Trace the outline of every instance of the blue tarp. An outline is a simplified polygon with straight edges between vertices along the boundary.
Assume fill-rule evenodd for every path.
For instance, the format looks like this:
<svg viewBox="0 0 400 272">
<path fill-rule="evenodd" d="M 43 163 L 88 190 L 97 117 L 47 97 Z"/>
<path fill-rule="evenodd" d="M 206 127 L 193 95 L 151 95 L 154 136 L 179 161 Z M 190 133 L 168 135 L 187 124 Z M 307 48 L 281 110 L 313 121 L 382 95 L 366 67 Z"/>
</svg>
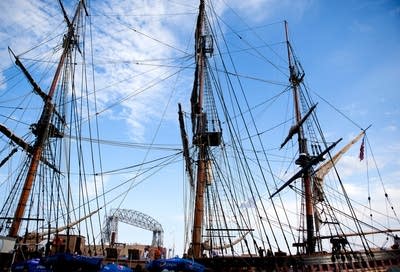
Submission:
<svg viewBox="0 0 400 272">
<path fill-rule="evenodd" d="M 42 258 L 42 263 L 47 267 L 51 266 L 57 269 L 54 270 L 66 269 L 70 269 L 71 271 L 77 269 L 85 269 L 82 271 L 100 271 L 101 265 L 103 258 L 99 257 L 92 257 L 88 256 L 78 255 L 67 253 L 57 253 L 57 254 L 49 256 L 43 259 Z"/>
<path fill-rule="evenodd" d="M 58 253 L 54 255 L 52 255 L 47 257 L 43 260 L 45 264 L 62 264 L 60 263 L 79 265 L 96 268 L 96 267 L 100 269 L 100 266 L 102 262 L 103 257 L 95 257 L 65 253 Z"/>
<path fill-rule="evenodd" d="M 160 272 L 164 270 L 174 271 L 195 272 L 204 272 L 206 268 L 202 265 L 193 261 L 194 260 L 179 258 L 180 257 L 175 257 L 175 258 L 155 260 L 146 265 L 146 269 L 152 272 Z"/>
<path fill-rule="evenodd" d="M 99 271 L 102 272 L 133 272 L 133 270 L 125 266 L 114 264 L 107 264 Z"/>
<path fill-rule="evenodd" d="M 50 268 L 46 268 L 43 264 L 49 265 L 50 263 L 53 265 L 62 262 L 64 265 L 63 271 L 69 271 L 69 269 L 72 269 L 71 262 L 72 262 L 76 265 L 77 261 L 78 263 L 84 262 L 87 266 L 87 264 L 96 266 L 100 265 L 99 260 L 102 260 L 99 258 L 82 256 L 76 255 L 72 255 L 58 254 L 41 260 L 39 258 L 27 260 L 13 265 L 12 272 L 51 272 L 61 270 L 59 269 L 54 270 Z M 112 264 L 107 264 L 100 270 L 95 270 L 102 272 L 133 272 L 132 269 L 122 265 Z M 87 269 L 82 271 L 88 271 Z"/>
<path fill-rule="evenodd" d="M 17 263 L 12 266 L 12 272 L 36 272 L 48 272 L 51 271 L 47 269 L 47 268 L 40 264 L 40 259 L 38 258 L 34 259 L 33 259 Z"/>
<path fill-rule="evenodd" d="M 96 272 L 100 271 L 102 262 L 102 257 L 94 257 L 78 255 L 66 253 L 59 253 L 54 255 L 53 255 L 39 259 L 39 258 L 27 260 L 13 265 L 12 268 L 12 272 L 50 272 L 56 272 L 60 271 L 65 272 L 77 271 L 92 272 Z M 112 271 L 119 271 L 117 270 L 109 270 Z M 122 270 L 125 271 L 132 271 L 130 270 Z"/>
</svg>

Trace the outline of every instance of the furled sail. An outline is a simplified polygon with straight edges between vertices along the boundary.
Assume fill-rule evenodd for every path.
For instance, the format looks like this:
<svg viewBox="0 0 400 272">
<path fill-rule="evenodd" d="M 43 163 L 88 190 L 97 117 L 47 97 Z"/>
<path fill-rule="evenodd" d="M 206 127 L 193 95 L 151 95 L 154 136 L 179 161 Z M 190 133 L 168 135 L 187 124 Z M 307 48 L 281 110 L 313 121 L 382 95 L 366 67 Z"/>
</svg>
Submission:
<svg viewBox="0 0 400 272">
<path fill-rule="evenodd" d="M 362 138 L 361 137 L 365 135 L 365 130 L 362 130 L 360 134 L 358 135 L 351 141 L 346 145 L 337 153 L 333 156 L 331 160 L 329 160 L 323 164 L 315 171 L 314 176 L 315 181 L 314 185 L 314 192 L 315 198 L 317 202 L 320 202 L 324 200 L 323 195 L 322 187 L 323 185 L 323 181 L 325 177 L 342 156 L 345 153 L 358 141 Z"/>
<path fill-rule="evenodd" d="M 246 235 L 250 233 L 251 231 L 249 230 L 239 237 L 231 242 L 232 243 L 221 244 L 223 245 L 215 246 L 216 245 L 211 246 L 209 241 L 206 241 L 202 244 L 204 249 L 207 250 L 221 250 L 229 248 L 237 244 L 243 240 L 246 236 Z"/>
<path fill-rule="evenodd" d="M 50 231 L 46 231 L 38 233 L 30 233 L 26 236 L 29 238 L 38 237 L 43 237 L 50 234 L 59 233 L 70 228 L 71 228 L 85 220 L 97 213 L 101 208 L 99 208 L 85 216 L 79 219 L 64 226 L 49 230 Z"/>
</svg>

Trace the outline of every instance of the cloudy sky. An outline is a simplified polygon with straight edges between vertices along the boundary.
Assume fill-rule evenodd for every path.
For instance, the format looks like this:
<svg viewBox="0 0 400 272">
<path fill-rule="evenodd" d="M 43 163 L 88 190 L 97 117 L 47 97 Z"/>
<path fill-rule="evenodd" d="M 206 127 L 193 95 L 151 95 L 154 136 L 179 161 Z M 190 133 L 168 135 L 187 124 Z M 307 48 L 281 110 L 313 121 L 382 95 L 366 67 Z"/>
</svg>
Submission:
<svg viewBox="0 0 400 272">
<path fill-rule="evenodd" d="M 400 176 L 400 120 L 400 95 L 397 81 L 400 75 L 400 4 L 396 1 L 337 1 L 333 2 L 309 0 L 290 1 L 260 0 L 217 0 L 212 2 L 216 13 L 225 23 L 221 28 L 229 37 L 241 33 L 245 39 L 250 31 L 260 31 L 260 36 L 267 32 L 271 24 L 280 31 L 283 19 L 289 22 L 290 38 L 305 71 L 307 84 L 315 94 L 315 100 L 322 100 L 319 106 L 329 108 L 321 111 L 323 120 L 329 125 L 322 125 L 331 139 L 342 137 L 347 141 L 358 134 L 359 130 L 372 124 L 368 134 L 368 141 L 387 189 L 397 190 L 393 197 L 398 197 L 394 203 L 400 203 L 398 184 Z M 92 37 L 93 49 L 87 58 L 88 64 L 93 63 L 98 105 L 97 109 L 100 124 L 108 127 L 102 133 L 105 139 L 134 143 L 161 144 L 179 148 L 180 141 L 176 115 L 178 102 L 182 102 L 187 110 L 193 69 L 185 69 L 193 66 L 193 35 L 198 5 L 197 1 L 164 0 L 132 1 L 89 1 L 88 7 L 90 15 Z M 5 79 L 13 63 L 7 49 L 8 45 L 18 55 L 23 53 L 26 63 L 40 52 L 51 51 L 60 42 L 65 26 L 57 1 L 43 0 L 0 1 L 0 20 L 0 91 L 5 91 L 10 85 Z M 165 227 L 167 247 L 175 244 L 179 255 L 182 247 L 183 209 L 181 196 L 185 182 L 182 162 L 178 161 L 174 166 L 143 180 L 138 184 L 127 184 L 134 189 L 117 205 L 141 211 L 155 218 Z M 109 164 L 111 169 L 139 163 L 153 158 L 145 151 L 140 151 L 136 156 L 115 158 L 115 164 Z M 357 152 L 343 157 L 341 164 L 344 174 L 350 177 L 363 169 L 358 165 Z M 152 234 L 138 230 L 136 235 L 130 235 L 130 242 L 149 243 Z M 275 73 L 263 75 L 257 67 L 245 67 L 242 71 L 246 74 L 254 73 L 265 79 L 275 80 Z M 283 42 L 283 37 L 272 34 L 261 39 L 270 42 Z M 349 190 L 355 194 L 360 193 L 359 184 L 355 180 L 355 185 L 348 185 Z M 76 1 L 64 1 L 68 13 L 71 14 Z M 126 226 L 121 226 L 120 237 L 133 232 Z M 24 52 L 40 43 L 39 51 Z M 109 177 L 106 182 L 118 182 L 115 178 Z M 232 27 L 244 32 L 233 32 Z"/>
</svg>

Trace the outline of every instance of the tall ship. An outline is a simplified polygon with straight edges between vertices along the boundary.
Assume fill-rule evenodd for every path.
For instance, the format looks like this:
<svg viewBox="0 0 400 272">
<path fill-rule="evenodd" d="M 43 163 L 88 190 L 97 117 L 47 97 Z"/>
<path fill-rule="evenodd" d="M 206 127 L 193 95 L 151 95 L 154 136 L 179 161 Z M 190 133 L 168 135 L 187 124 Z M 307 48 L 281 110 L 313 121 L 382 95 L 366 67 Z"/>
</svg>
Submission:
<svg viewBox="0 0 400 272">
<path fill-rule="evenodd" d="M 312 94 L 305 81 L 305 73 L 290 41 L 288 22 L 282 21 L 282 47 L 270 50 L 283 58 L 280 64 L 268 63 L 286 76 L 287 81 L 281 91 L 255 104 L 250 104 L 251 96 L 260 94 L 248 90 L 233 59 L 233 49 L 226 44 L 220 45 L 217 40 L 224 36 L 213 27 L 221 29 L 212 4 L 200 1 L 195 34 L 195 63 L 194 82 L 190 100 L 190 125 L 185 124 L 183 110 L 179 104 L 179 116 L 186 169 L 190 186 L 188 215 L 190 228 L 186 234 L 190 242 L 187 249 L 187 255 L 213 271 L 386 271 L 399 266 L 400 258 L 397 215 L 386 192 L 385 197 L 391 211 L 390 220 L 397 228 L 384 227 L 382 218 L 373 219 L 372 207 L 368 218 L 361 215 L 346 190 L 346 180 L 341 177 L 338 165 L 342 156 L 357 144 L 359 148 L 359 162 L 366 160 L 367 128 L 360 127 L 353 139 L 346 143 L 340 138 L 330 139 L 324 133 L 317 115 L 319 104 L 313 100 Z M 277 124 L 268 129 L 260 127 L 258 120 L 263 110 L 272 112 L 266 117 Z M 375 234 L 392 241 L 387 247 L 380 247 Z M 284 101 L 280 108 L 272 108 L 278 100 Z M 256 50 L 254 54 L 263 59 L 263 54 Z M 269 139 L 272 136 L 281 136 L 278 141 Z M 240 34 L 232 30 L 233 34 L 241 38 Z M 271 89 L 264 89 L 259 92 L 267 92 Z M 283 114 L 277 110 L 285 110 Z M 281 82 L 271 82 L 277 85 Z"/>
<path fill-rule="evenodd" d="M 8 53 L 15 66 L 5 72 L 7 89 L 2 90 L 0 131 L 2 147 L 0 151 L 1 195 L 0 218 L 1 266 L 21 270 L 33 263 L 45 271 L 109 271 L 104 265 L 124 264 L 125 271 L 131 271 L 128 267 L 151 271 L 389 271 L 400 268 L 400 223 L 391 194 L 386 188 L 372 153 L 367 134 L 374 127 L 356 125 L 352 136 L 345 139 L 336 136 L 339 132 L 324 134 L 325 126 L 317 119 L 324 104 L 314 101 L 315 94 L 306 83 L 305 73 L 291 42 L 289 23 L 284 21 L 268 25 L 270 42 L 255 33 L 255 27 L 236 31 L 218 12 L 218 7 L 211 1 L 200 0 L 189 14 L 193 17 L 194 33 L 190 35 L 193 46 L 185 48 L 167 35 L 141 31 L 135 20 L 121 23 L 119 14 L 96 12 L 90 1 L 81 0 L 66 4 L 61 0 L 56 3 L 62 18 L 60 33 L 49 31 L 43 40 L 29 49 L 19 52 L 9 46 Z M 177 233 L 183 240 L 182 256 L 172 258 L 164 246 L 164 227 L 153 218 L 137 210 L 157 202 L 154 212 L 162 211 L 163 203 L 177 201 L 184 199 L 184 233 Z M 118 222 L 152 231 L 153 237 L 148 246 L 121 253 L 126 244 L 118 233 Z M 367 192 L 366 203 L 352 197 L 346 175 L 341 175 L 341 161 L 348 153 L 357 154 L 354 169 L 365 169 L 368 173 L 358 175 L 357 190 Z M 106 49 L 114 42 L 121 46 L 129 44 L 115 35 L 126 29 L 138 43 L 145 43 L 146 59 L 131 59 L 120 51 Z M 123 121 L 137 130 L 155 129 L 150 144 L 127 142 Z M 183 179 L 183 190 L 165 190 L 144 182 L 156 175 L 159 185 L 172 187 L 163 180 Z M 130 193 L 141 189 L 153 193 L 140 208 L 132 205 Z M 97 28 L 92 22 L 97 17 L 114 22 Z M 175 133 L 170 133 L 170 125 L 163 125 L 175 112 Z M 145 128 L 135 118 L 155 121 Z M 147 106 L 156 102 L 165 103 L 153 110 L 146 111 Z M 175 53 L 161 54 L 157 46 L 172 49 Z M 95 31 L 105 43 L 93 44 Z M 137 96 L 147 93 L 142 101 L 136 102 Z M 168 14 L 168 20 L 174 23 L 175 14 Z M 380 195 L 377 209 L 371 204 Z M 121 61 L 122 71 L 111 54 Z M 57 44 L 50 49 L 48 43 L 53 41 Z M 247 39 L 252 34 L 258 42 Z M 143 69 L 133 70 L 133 64 Z"/>
</svg>

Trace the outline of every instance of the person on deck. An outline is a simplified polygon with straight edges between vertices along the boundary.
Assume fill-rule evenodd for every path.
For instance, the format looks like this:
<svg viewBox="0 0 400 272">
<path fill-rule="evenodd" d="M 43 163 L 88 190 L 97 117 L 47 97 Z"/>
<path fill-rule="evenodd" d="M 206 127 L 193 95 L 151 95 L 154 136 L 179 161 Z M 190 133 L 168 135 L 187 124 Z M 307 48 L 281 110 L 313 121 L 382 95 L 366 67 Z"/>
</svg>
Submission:
<svg viewBox="0 0 400 272">
<path fill-rule="evenodd" d="M 400 239 L 397 234 L 396 234 L 393 239 L 394 239 L 394 244 L 392 245 L 392 249 L 399 249 L 400 245 Z"/>
<path fill-rule="evenodd" d="M 259 256 L 260 257 L 264 257 L 264 249 L 261 247 L 260 246 L 258 250 Z"/>
</svg>

